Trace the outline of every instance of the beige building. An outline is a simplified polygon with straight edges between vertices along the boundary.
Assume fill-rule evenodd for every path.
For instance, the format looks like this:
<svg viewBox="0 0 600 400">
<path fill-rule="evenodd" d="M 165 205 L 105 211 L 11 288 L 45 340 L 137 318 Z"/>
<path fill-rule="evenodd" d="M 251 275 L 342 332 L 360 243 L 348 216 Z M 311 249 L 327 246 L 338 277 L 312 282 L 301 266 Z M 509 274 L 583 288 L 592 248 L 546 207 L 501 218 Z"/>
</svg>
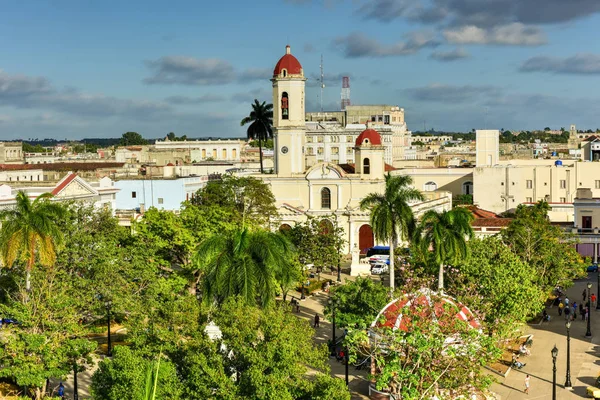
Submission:
<svg viewBox="0 0 600 400">
<path fill-rule="evenodd" d="M 33 169 L 11 170 L 7 170 L 0 167 L 0 182 L 34 182 L 44 181 L 44 171 L 40 169 Z"/>
<path fill-rule="evenodd" d="M 0 142 L 0 164 L 7 163 L 22 163 L 24 160 L 24 154 L 22 148 L 22 142 Z"/>
<path fill-rule="evenodd" d="M 352 274 L 369 273 L 369 265 L 359 261 L 359 254 L 375 244 L 372 230 L 369 224 L 369 212 L 360 210 L 359 203 L 368 193 L 384 191 L 384 174 L 393 168 L 385 163 L 385 148 L 382 136 L 375 129 L 364 129 L 351 143 L 354 157 L 351 163 L 318 162 L 307 167 L 304 148 L 307 137 L 307 128 L 304 120 L 305 88 L 305 79 L 302 67 L 288 46 L 285 53 L 275 67 L 272 80 L 273 92 L 274 116 L 273 120 L 274 132 L 275 174 L 256 175 L 271 185 L 281 219 L 274 222 L 274 229 L 278 226 L 284 228 L 305 220 L 309 217 L 334 216 L 339 226 L 343 228 L 346 245 L 345 251 L 353 254 Z M 419 214 L 430 209 L 442 210 L 451 208 L 451 196 L 448 191 L 425 192 L 427 201 L 413 204 L 414 213 Z"/>
<path fill-rule="evenodd" d="M 476 166 L 480 167 L 487 166 L 492 166 L 497 164 L 499 160 L 499 130 L 476 130 Z"/>
</svg>

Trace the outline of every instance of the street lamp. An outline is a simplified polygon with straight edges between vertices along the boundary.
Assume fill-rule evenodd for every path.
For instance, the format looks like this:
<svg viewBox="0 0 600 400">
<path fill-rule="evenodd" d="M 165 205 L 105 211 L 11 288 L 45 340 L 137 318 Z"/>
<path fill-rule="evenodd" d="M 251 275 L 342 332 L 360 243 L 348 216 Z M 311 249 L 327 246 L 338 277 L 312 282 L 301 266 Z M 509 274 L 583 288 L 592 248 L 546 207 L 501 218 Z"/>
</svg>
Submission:
<svg viewBox="0 0 600 400">
<path fill-rule="evenodd" d="M 112 305 L 111 299 L 104 302 L 107 312 L 107 340 L 108 338 L 107 344 L 108 348 L 107 349 L 107 353 L 108 357 L 112 357 L 111 335 L 110 329 L 111 325 L 110 313 Z"/>
<path fill-rule="evenodd" d="M 331 353 L 335 353 L 336 339 L 336 331 L 335 316 L 336 308 L 339 303 L 338 299 L 333 298 L 329 297 L 328 303 L 330 306 L 332 314 L 332 336 L 331 349 Z"/>
<path fill-rule="evenodd" d="M 73 398 L 74 400 L 78 400 L 79 399 L 78 394 L 78 381 L 77 377 L 78 371 L 77 362 L 74 362 L 73 366 L 74 382 L 74 389 Z"/>
<path fill-rule="evenodd" d="M 592 282 L 588 282 L 587 286 L 588 292 L 587 290 L 588 306 L 587 330 L 585 336 L 587 337 L 592 337 L 591 328 L 590 322 L 591 318 L 591 312 L 590 307 L 591 309 L 590 294 L 590 290 L 592 286 Z"/>
<path fill-rule="evenodd" d="M 349 358 L 348 349 L 346 346 L 345 357 L 345 381 L 347 388 L 349 384 L 349 377 L 348 370 Z"/>
<path fill-rule="evenodd" d="M 599 299 L 600 297 L 600 269 L 598 269 L 597 274 L 597 295 Z M 599 310 L 600 308 L 600 301 L 598 300 L 597 299 L 596 309 Z M 589 316 L 588 317 L 589 319 Z"/>
<path fill-rule="evenodd" d="M 555 344 L 553 348 L 551 351 L 551 353 L 553 361 L 553 381 L 552 396 L 552 400 L 556 400 L 556 359 L 558 354 L 558 350 Z"/>
<path fill-rule="evenodd" d="M 567 333 L 567 354 L 566 375 L 566 379 L 564 387 L 568 389 L 572 389 L 571 379 L 570 372 L 570 332 L 571 322 L 572 321 L 568 320 L 565 325 L 566 325 Z M 589 320 L 589 315 L 588 318 Z"/>
</svg>

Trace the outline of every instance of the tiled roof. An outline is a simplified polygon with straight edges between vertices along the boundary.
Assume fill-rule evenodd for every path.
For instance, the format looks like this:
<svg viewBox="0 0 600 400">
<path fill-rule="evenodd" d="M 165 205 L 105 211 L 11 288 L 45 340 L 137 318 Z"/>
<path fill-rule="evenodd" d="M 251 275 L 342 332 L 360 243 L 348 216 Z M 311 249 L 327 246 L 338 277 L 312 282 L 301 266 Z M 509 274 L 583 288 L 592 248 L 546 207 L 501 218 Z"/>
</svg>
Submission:
<svg viewBox="0 0 600 400">
<path fill-rule="evenodd" d="M 472 226 L 475 227 L 505 227 L 509 225 L 512 220 L 511 218 L 477 218 L 473 221 Z"/>
<path fill-rule="evenodd" d="M 69 162 L 65 163 L 58 163 L 36 164 L 0 164 L 0 171 L 34 170 L 39 169 L 46 171 L 87 171 L 105 168 L 119 168 L 123 167 L 124 163 L 110 162 Z"/>
<path fill-rule="evenodd" d="M 345 172 L 349 174 L 354 174 L 355 172 L 355 164 L 353 163 L 349 163 L 347 164 L 338 164 L 344 171 Z M 384 171 L 387 172 L 396 170 L 396 168 L 386 163 L 384 167 Z"/>
</svg>

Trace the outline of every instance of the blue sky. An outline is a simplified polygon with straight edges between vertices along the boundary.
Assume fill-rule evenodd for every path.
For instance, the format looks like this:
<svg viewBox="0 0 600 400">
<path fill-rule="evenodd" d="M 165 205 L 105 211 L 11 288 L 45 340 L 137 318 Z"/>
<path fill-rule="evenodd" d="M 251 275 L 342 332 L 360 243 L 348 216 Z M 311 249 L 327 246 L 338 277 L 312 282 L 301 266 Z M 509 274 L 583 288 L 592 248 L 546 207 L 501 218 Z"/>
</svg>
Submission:
<svg viewBox="0 0 600 400">
<path fill-rule="evenodd" d="M 6 0 L 0 14 L 0 139 L 117 137 L 130 129 L 155 139 L 171 131 L 193 137 L 238 137 L 246 132 L 238 125 L 254 98 L 271 102 L 270 74 L 288 42 L 308 77 L 307 108 L 316 111 L 319 104 L 317 81 L 321 53 L 324 58 L 326 89 L 323 97 L 324 109 L 339 109 L 341 76 L 350 75 L 352 104 L 390 104 L 404 106 L 409 129 L 434 128 L 438 130 L 467 131 L 473 128 L 533 129 L 548 126 L 559 129 L 573 123 L 584 129 L 600 127 L 600 41 L 600 0 L 279 0 L 213 2 L 199 1 L 122 1 L 60 0 L 37 2 Z"/>
</svg>

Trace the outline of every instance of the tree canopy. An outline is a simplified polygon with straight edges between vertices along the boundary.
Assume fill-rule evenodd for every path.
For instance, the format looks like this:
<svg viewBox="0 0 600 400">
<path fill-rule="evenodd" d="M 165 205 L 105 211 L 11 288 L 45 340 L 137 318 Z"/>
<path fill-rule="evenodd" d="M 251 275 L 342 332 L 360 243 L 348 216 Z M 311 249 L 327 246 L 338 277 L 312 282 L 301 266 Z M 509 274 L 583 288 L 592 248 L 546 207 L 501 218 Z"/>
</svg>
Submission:
<svg viewBox="0 0 600 400">
<path fill-rule="evenodd" d="M 127 146 L 144 145 L 148 144 L 148 141 L 142 137 L 143 136 L 136 132 L 127 132 L 122 135 L 119 145 L 123 146 Z"/>
</svg>

